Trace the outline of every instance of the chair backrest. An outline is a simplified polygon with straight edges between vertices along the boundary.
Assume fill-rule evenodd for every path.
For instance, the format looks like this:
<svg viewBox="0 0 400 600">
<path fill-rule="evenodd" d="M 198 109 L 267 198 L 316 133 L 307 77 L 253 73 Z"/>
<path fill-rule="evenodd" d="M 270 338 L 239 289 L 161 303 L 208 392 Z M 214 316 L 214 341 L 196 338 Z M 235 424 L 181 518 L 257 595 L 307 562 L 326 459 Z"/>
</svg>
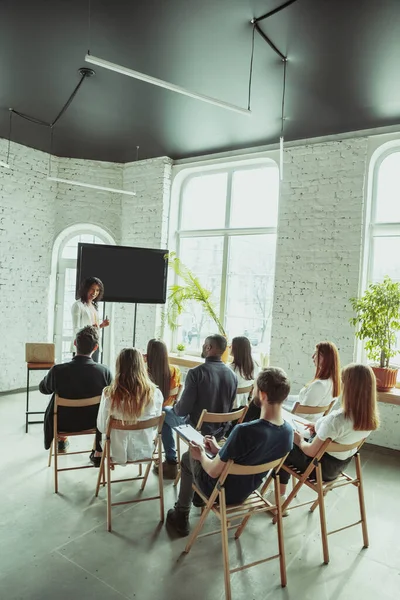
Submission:
<svg viewBox="0 0 400 600">
<path fill-rule="evenodd" d="M 146 420 L 138 421 L 135 423 L 127 423 L 113 417 L 109 418 L 107 430 L 107 436 L 109 436 L 112 429 L 116 430 L 129 431 L 135 431 L 153 428 L 157 427 L 158 433 L 160 434 L 164 422 L 165 416 L 165 411 L 161 415 Z"/>
<path fill-rule="evenodd" d="M 343 452 L 352 450 L 356 448 L 357 452 L 362 446 L 366 440 L 366 438 L 364 438 L 360 441 L 355 442 L 352 444 L 342 444 L 331 441 L 326 450 L 326 452 Z"/>
<path fill-rule="evenodd" d="M 93 397 L 84 399 L 66 399 L 61 397 L 56 394 L 55 398 L 54 407 L 54 413 L 57 413 L 57 409 L 59 406 L 66 407 L 77 408 L 81 408 L 95 405 L 100 403 L 101 395 Z"/>
<path fill-rule="evenodd" d="M 279 470 L 286 458 L 287 454 L 285 456 L 270 462 L 259 465 L 239 465 L 234 463 L 233 460 L 228 470 L 228 474 L 237 475 L 241 476 L 244 475 L 253 475 L 267 472 L 273 469 Z"/>
<path fill-rule="evenodd" d="M 245 416 L 248 409 L 248 405 L 238 410 L 228 413 L 213 413 L 209 412 L 205 409 L 202 411 L 195 429 L 200 430 L 204 422 L 205 423 L 226 423 L 235 421 L 242 422 Z"/>
<path fill-rule="evenodd" d="M 332 408 L 336 400 L 332 400 L 332 402 L 325 406 L 311 406 L 303 405 L 298 402 L 295 403 L 291 412 L 298 415 L 305 414 L 311 415 L 320 414 L 324 416 L 328 414 Z"/>
<path fill-rule="evenodd" d="M 25 343 L 25 359 L 27 363 L 35 363 L 54 364 L 55 360 L 55 343 Z"/>
<path fill-rule="evenodd" d="M 240 388 L 239 386 L 237 389 L 237 394 L 250 394 L 252 391 L 254 386 L 253 387 L 253 384 L 243 387 Z"/>
</svg>

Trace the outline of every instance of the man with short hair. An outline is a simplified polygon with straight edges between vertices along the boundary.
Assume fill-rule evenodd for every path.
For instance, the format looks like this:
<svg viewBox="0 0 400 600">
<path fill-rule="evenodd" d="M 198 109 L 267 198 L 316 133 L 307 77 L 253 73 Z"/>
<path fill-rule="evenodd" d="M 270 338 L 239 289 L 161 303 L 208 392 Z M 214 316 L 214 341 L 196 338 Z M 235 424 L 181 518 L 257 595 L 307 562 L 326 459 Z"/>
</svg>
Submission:
<svg viewBox="0 0 400 600">
<path fill-rule="evenodd" d="M 179 535 L 186 536 L 189 532 L 189 515 L 194 493 L 192 487 L 193 480 L 206 497 L 210 496 L 228 460 L 233 460 L 236 464 L 249 466 L 262 464 L 284 457 L 293 447 L 293 427 L 283 419 L 281 409 L 282 404 L 289 394 L 290 384 L 284 371 L 279 368 L 270 367 L 259 373 L 254 392 L 254 398 L 261 408 L 260 419 L 251 422 L 239 424 L 235 426 L 224 445 L 220 448 L 215 438 L 208 436 L 204 439 L 204 447 L 192 443 L 190 450 L 182 455 L 181 464 L 181 482 L 178 499 L 174 508 L 168 511 L 167 522 Z M 243 502 L 261 483 L 266 474 L 240 476 L 228 475 L 224 485 L 227 504 L 238 504 Z M 196 495 L 196 505 L 202 505 L 201 499 Z M 211 460 L 206 454 L 206 450 L 215 455 Z"/>
<path fill-rule="evenodd" d="M 44 426 L 45 449 L 49 449 L 54 436 L 53 427 L 54 399 L 56 394 L 67 399 L 83 399 L 101 395 L 104 387 L 111 384 L 112 376 L 108 368 L 104 365 L 95 363 L 92 359 L 93 353 L 97 350 L 99 338 L 98 329 L 92 326 L 86 326 L 78 332 L 74 343 L 76 347 L 76 354 L 70 362 L 53 366 L 39 385 L 40 392 L 44 394 L 53 394 L 45 413 Z M 99 405 L 76 409 L 68 407 L 59 407 L 58 412 L 58 425 L 61 430 L 72 432 L 95 428 Z M 90 460 L 95 466 L 99 466 L 102 449 L 101 444 L 101 434 L 96 430 L 96 449 L 90 454 Z M 58 452 L 64 452 L 69 444 L 67 438 L 58 438 Z"/>
<path fill-rule="evenodd" d="M 175 479 L 177 472 L 177 458 L 173 428 L 184 423 L 189 423 L 195 427 L 203 410 L 216 413 L 225 413 L 231 411 L 236 394 L 237 386 L 237 379 L 235 374 L 222 362 L 221 358 L 227 346 L 226 339 L 221 335 L 215 334 L 207 337 L 203 345 L 201 357 L 206 359 L 204 363 L 188 371 L 185 381 L 185 386 L 181 397 L 174 407 L 165 407 L 165 420 L 162 431 L 162 438 L 166 459 L 163 465 L 163 474 L 166 479 Z M 208 434 L 213 435 L 218 439 L 224 434 L 224 425 L 219 423 L 215 424 L 205 423 L 202 429 L 203 435 Z M 155 467 L 156 473 L 159 467 Z"/>
</svg>

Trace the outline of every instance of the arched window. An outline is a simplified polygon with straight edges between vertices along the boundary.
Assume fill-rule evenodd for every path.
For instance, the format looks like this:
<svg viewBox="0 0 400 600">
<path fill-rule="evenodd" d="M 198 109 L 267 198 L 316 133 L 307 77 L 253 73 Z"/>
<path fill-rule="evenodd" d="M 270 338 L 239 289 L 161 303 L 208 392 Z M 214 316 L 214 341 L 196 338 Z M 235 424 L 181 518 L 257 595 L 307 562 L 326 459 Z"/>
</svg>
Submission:
<svg viewBox="0 0 400 600">
<path fill-rule="evenodd" d="M 272 312 L 279 189 L 279 171 L 275 162 L 268 160 L 245 166 L 226 166 L 222 168 L 192 172 L 184 178 L 180 189 L 178 227 L 176 243 L 177 254 L 185 265 L 191 268 L 202 284 L 211 291 L 217 311 L 229 338 L 239 335 L 247 335 L 254 347 L 264 352 L 269 352 Z M 209 333 L 216 332 L 216 326 L 194 301 L 186 314 L 181 315 L 175 343 L 184 343 L 188 352 L 199 352 L 204 337 Z"/>
<path fill-rule="evenodd" d="M 367 273 L 368 283 L 382 281 L 385 275 L 391 277 L 393 281 L 400 282 L 400 143 L 389 144 L 378 150 L 378 154 L 372 166 L 372 192 L 369 231 L 368 262 Z M 397 339 L 397 346 L 400 351 L 400 335 Z"/>
<path fill-rule="evenodd" d="M 98 227 L 89 225 L 77 225 L 69 228 L 60 234 L 54 245 L 53 254 L 53 271 L 56 277 L 56 283 L 54 293 L 55 300 L 54 307 L 54 342 L 56 346 L 56 359 L 58 363 L 67 361 L 71 359 L 71 344 L 73 337 L 71 307 L 75 299 L 77 251 L 78 243 L 111 244 L 115 243 L 109 234 Z M 109 334 L 104 343 L 104 350 L 109 356 Z M 99 308 L 100 315 L 102 315 L 102 306 L 100 303 Z"/>
</svg>

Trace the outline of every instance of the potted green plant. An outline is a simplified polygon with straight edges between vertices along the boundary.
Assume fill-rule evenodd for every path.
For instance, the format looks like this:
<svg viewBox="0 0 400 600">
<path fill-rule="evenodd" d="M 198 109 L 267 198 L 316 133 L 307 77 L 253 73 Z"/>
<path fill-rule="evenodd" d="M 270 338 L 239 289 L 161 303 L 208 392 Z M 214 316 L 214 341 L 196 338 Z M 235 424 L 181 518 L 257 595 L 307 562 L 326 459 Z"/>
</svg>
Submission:
<svg viewBox="0 0 400 600">
<path fill-rule="evenodd" d="M 177 347 L 177 352 L 178 356 L 184 356 L 185 350 L 185 345 L 181 343 L 178 343 L 176 349 Z"/>
<path fill-rule="evenodd" d="M 168 256 L 169 262 L 169 266 L 179 278 L 177 282 L 170 285 L 167 298 L 167 306 L 164 318 L 171 330 L 176 330 L 179 325 L 179 317 L 186 309 L 189 302 L 193 301 L 200 304 L 205 314 L 209 316 L 214 322 L 219 333 L 225 337 L 227 336 L 223 326 L 217 314 L 212 298 L 212 293 L 204 287 L 192 271 L 179 259 L 175 253 L 171 252 Z M 226 359 L 228 355 L 226 351 Z"/>
<path fill-rule="evenodd" d="M 356 337 L 361 340 L 366 340 L 365 349 L 369 359 L 375 361 L 376 365 L 372 366 L 377 380 L 377 391 L 388 391 L 396 385 L 398 370 L 397 366 L 390 365 L 390 359 L 397 355 L 399 351 L 395 348 L 396 338 L 396 333 L 400 331 L 400 283 L 394 282 L 386 275 L 382 283 L 370 284 L 361 298 L 350 298 L 351 304 L 356 316 L 349 321 L 357 328 Z"/>
</svg>

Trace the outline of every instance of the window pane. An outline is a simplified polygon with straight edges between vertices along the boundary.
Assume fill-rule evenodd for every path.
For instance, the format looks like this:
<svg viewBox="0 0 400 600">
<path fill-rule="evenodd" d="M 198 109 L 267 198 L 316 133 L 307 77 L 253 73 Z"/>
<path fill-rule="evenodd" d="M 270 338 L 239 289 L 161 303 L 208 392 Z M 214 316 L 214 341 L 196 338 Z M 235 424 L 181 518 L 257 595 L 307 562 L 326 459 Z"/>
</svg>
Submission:
<svg viewBox="0 0 400 600">
<path fill-rule="evenodd" d="M 181 225 L 181 230 L 208 229 L 223 228 L 225 224 L 226 194 L 227 188 L 227 173 L 217 173 L 208 175 L 198 176 L 190 178 L 184 188 L 182 202 Z"/>
<path fill-rule="evenodd" d="M 265 168 L 249 169 L 234 172 L 232 183 L 232 200 L 230 222 L 230 227 L 276 227 L 278 215 L 279 181 L 279 172 L 277 167 L 263 167 Z"/>
<path fill-rule="evenodd" d="M 382 162 L 378 170 L 377 183 L 376 210 L 375 221 L 387 223 L 392 222 L 400 222 L 400 199 L 399 195 L 400 183 L 400 152 L 395 152 L 386 157 Z"/>
<path fill-rule="evenodd" d="M 229 340 L 238 335 L 248 337 L 253 345 L 264 352 L 269 352 L 273 300 L 276 234 L 270 235 L 258 235 L 232 236 L 230 240 L 230 247 L 228 269 L 227 294 L 226 328 Z"/>
<path fill-rule="evenodd" d="M 395 281 L 400 281 L 400 236 L 398 237 L 374 237 L 372 276 L 374 282 L 382 281 L 385 275 L 390 276 Z"/>
<path fill-rule="evenodd" d="M 183 263 L 192 270 L 194 274 L 199 280 L 202 286 L 212 292 L 212 299 L 217 315 L 219 314 L 221 287 L 223 237 L 203 237 L 201 238 L 185 238 L 180 240 L 180 258 Z M 180 324 L 177 337 L 177 343 L 184 343 L 187 351 L 195 351 L 200 350 L 204 339 L 208 334 L 218 332 L 213 320 L 203 310 L 199 302 L 191 301 L 188 305 L 187 311 L 180 316 L 179 320 Z"/>
</svg>

